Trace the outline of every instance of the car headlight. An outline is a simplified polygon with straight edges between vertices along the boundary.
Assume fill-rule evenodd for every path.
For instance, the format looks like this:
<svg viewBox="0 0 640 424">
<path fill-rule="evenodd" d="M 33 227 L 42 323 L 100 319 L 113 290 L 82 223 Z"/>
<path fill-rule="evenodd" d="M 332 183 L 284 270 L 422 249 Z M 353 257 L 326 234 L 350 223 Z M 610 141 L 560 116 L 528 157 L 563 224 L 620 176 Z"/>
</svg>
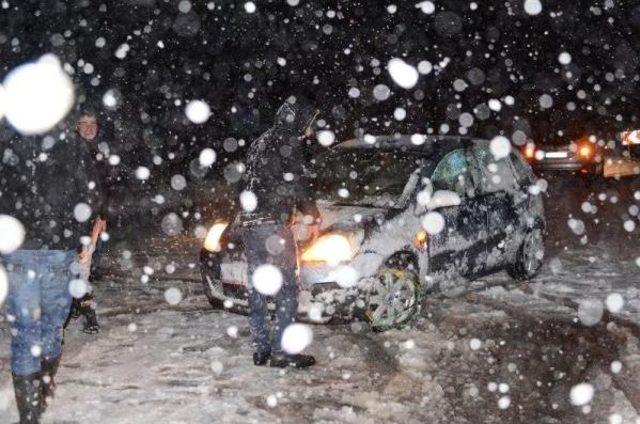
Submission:
<svg viewBox="0 0 640 424">
<path fill-rule="evenodd" d="M 209 230 L 204 242 L 204 247 L 207 251 L 212 252 L 219 252 L 221 248 L 220 243 L 220 239 L 224 231 L 228 225 L 227 223 L 216 223 Z"/>
<path fill-rule="evenodd" d="M 301 257 L 302 262 L 325 262 L 332 265 L 336 265 L 341 262 L 351 260 L 355 254 L 355 250 L 349 241 L 345 236 L 337 234 L 329 234 L 319 238 L 308 248 L 304 252 Z"/>
</svg>

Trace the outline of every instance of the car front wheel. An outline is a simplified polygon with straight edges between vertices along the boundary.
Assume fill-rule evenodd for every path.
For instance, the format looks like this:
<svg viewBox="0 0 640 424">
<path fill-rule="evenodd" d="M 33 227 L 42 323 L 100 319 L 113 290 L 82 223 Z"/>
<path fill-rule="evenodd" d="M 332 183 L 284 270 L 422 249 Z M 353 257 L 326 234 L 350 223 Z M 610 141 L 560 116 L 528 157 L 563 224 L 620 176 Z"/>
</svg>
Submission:
<svg viewBox="0 0 640 424">
<path fill-rule="evenodd" d="M 510 266 L 507 270 L 511 277 L 520 281 L 527 280 L 535 277 L 541 268 L 544 255 L 544 241 L 542 229 L 538 228 L 534 228 L 526 234 L 516 257 L 515 263 Z"/>
<path fill-rule="evenodd" d="M 419 310 L 420 298 L 419 276 L 416 270 L 411 266 L 389 264 L 380 268 L 374 279 L 372 288 L 370 292 L 369 307 L 365 316 L 371 327 L 375 331 L 384 331 L 394 328 L 400 328 L 409 322 Z"/>
</svg>

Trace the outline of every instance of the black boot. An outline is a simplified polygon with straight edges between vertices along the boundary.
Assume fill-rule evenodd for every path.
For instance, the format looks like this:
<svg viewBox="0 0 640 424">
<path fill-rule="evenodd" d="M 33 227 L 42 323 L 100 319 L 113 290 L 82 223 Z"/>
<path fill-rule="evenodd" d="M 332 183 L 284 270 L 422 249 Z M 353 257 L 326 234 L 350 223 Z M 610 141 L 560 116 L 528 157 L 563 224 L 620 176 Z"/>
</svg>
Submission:
<svg viewBox="0 0 640 424">
<path fill-rule="evenodd" d="M 81 314 L 81 300 L 76 298 L 73 298 L 69 316 L 69 318 L 77 319 Z"/>
<path fill-rule="evenodd" d="M 270 362 L 270 366 L 273 367 L 284 368 L 290 366 L 297 368 L 304 368 L 309 367 L 315 364 L 316 362 L 314 357 L 310 355 L 305 355 L 299 354 L 295 355 L 291 355 L 281 352 L 276 353 L 272 353 Z"/>
<path fill-rule="evenodd" d="M 42 412 L 41 375 L 43 375 L 39 372 L 24 376 L 20 376 L 13 374 L 13 381 L 17 406 L 20 418 L 20 424 L 38 424 Z"/>
<path fill-rule="evenodd" d="M 93 282 L 102 281 L 103 277 L 103 272 L 98 269 L 93 269 L 90 271 L 90 275 L 88 280 L 89 282 Z"/>
<path fill-rule="evenodd" d="M 83 328 L 83 332 L 87 334 L 95 334 L 100 332 L 100 328 L 95 310 L 92 306 L 87 306 L 83 311 L 84 319 L 85 319 Z"/>
<path fill-rule="evenodd" d="M 97 316 L 95 310 L 95 303 L 94 298 L 92 294 L 86 294 L 81 300 L 80 307 L 80 311 L 84 318 L 83 332 L 87 334 L 94 334 L 99 332 L 100 328 L 98 323 Z"/>
<path fill-rule="evenodd" d="M 57 358 L 43 359 L 41 362 L 42 384 L 42 397 L 43 411 L 48 407 L 54 395 L 56 386 L 55 383 L 55 377 L 57 373 L 60 362 L 61 356 L 55 357 Z"/>
<path fill-rule="evenodd" d="M 253 361 L 256 366 L 261 366 L 266 364 L 271 355 L 270 351 L 259 350 L 253 353 Z"/>
</svg>

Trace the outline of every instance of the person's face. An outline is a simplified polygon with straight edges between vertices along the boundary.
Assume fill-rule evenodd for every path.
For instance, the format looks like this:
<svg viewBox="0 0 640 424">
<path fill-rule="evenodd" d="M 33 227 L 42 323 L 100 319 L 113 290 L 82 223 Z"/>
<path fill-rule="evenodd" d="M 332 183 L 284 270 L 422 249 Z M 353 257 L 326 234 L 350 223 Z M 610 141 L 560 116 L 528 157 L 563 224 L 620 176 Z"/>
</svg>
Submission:
<svg viewBox="0 0 640 424">
<path fill-rule="evenodd" d="M 310 126 L 306 128 L 304 135 L 306 138 L 310 138 L 314 135 L 314 131 L 311 125 Z"/>
<path fill-rule="evenodd" d="M 76 125 L 76 130 L 81 137 L 86 140 L 90 141 L 95 139 L 97 135 L 98 130 L 98 126 L 97 121 L 95 116 L 89 115 L 83 115 L 79 120 Z"/>
</svg>

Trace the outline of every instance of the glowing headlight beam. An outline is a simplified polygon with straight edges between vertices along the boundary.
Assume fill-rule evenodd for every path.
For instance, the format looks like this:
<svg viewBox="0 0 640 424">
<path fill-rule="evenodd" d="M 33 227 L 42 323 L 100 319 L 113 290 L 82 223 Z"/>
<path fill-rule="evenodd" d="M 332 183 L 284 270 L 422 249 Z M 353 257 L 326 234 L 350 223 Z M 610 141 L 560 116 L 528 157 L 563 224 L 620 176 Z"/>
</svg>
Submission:
<svg viewBox="0 0 640 424">
<path fill-rule="evenodd" d="M 325 262 L 329 264 L 336 265 L 344 261 L 348 261 L 352 259 L 355 253 L 348 239 L 342 235 L 334 234 L 330 234 L 321 237 L 316 241 L 302 254 L 301 259 L 304 262 Z"/>
<path fill-rule="evenodd" d="M 215 223 L 210 229 L 205 239 L 204 243 L 204 247 L 207 251 L 212 252 L 219 252 L 221 248 L 220 243 L 220 239 L 224 231 L 228 225 L 227 223 Z"/>
</svg>

